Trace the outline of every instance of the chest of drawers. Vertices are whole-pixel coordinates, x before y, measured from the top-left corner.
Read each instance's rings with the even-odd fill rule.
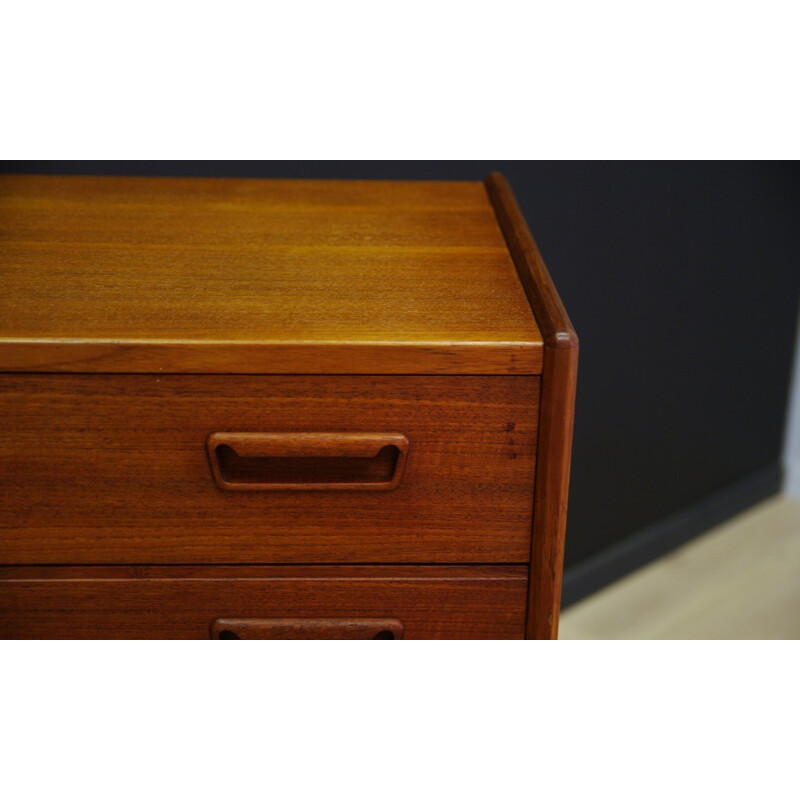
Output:
[[[505,180],[493,174],[484,183],[161,179],[7,176],[0,179],[0,635],[4,637],[311,638],[556,638],[557,630],[577,357],[576,336]]]

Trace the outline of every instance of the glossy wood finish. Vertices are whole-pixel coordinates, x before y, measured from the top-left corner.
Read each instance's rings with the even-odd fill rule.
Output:
[[[348,373],[539,374],[542,364],[542,339],[481,183],[260,180],[1,176],[0,187],[0,370],[45,372]]]
[[[0,375],[0,496],[0,563],[76,564],[147,563],[472,562],[526,563],[529,557],[538,412],[539,377],[250,376],[136,375],[8,375]],[[337,433],[398,432],[410,442],[403,478],[394,491],[223,491],[215,484],[205,444],[210,433],[224,431],[303,433],[319,430]]]
[[[486,188],[530,303],[544,338],[545,349],[541,393],[541,413],[537,461],[534,518],[531,555],[531,574],[527,628],[527,638],[557,639],[563,567],[570,464],[577,373],[578,339],[510,188],[502,175],[492,174],[486,180]]]
[[[527,569],[523,567],[201,567],[11,567],[0,570],[0,638],[208,638],[215,619],[313,618],[367,617],[397,619],[403,624],[405,639],[480,639],[523,638],[525,627]]]
[[[287,639],[356,639],[391,640],[403,638],[404,628],[401,622],[395,619],[353,618],[329,618],[313,619],[303,618],[289,619],[216,619],[211,627],[211,639],[245,640],[252,639],[260,640]]]
[[[346,182],[0,177],[0,459],[0,564],[11,564],[0,577],[0,630],[10,636],[143,637],[209,637],[235,626],[241,637],[369,636],[375,624],[395,619],[407,638],[553,638],[557,636],[578,341],[511,191],[500,175],[479,183]]]

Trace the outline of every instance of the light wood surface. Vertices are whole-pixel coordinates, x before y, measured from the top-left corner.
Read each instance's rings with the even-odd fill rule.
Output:
[[[800,639],[800,501],[785,497],[778,497],[765,502],[563,612],[560,638],[565,639]]]
[[[126,563],[493,562],[522,563],[529,559],[540,378],[536,377],[116,375],[0,374],[0,497],[0,563]],[[321,430],[331,433],[393,432],[408,437],[408,453],[401,481],[392,491],[227,491],[216,486],[205,443],[213,432],[307,433]]]
[[[510,187],[501,174],[491,174],[485,181],[488,193],[530,304],[535,314],[544,338],[544,357],[541,392],[541,410],[536,471],[535,502],[531,549],[531,574],[527,628],[527,637],[535,639],[557,639],[558,632],[564,556],[578,355],[577,336]]]
[[[542,338],[481,183],[260,180],[1,176],[0,191],[0,369],[24,371],[125,372],[383,373],[539,374],[542,364]]]
[[[252,619],[283,617],[310,619],[356,617],[397,619],[403,626],[405,639],[495,639],[522,638],[524,634],[527,575],[526,567],[317,567],[201,567],[0,567],[0,638],[209,638],[214,621],[221,618]]]

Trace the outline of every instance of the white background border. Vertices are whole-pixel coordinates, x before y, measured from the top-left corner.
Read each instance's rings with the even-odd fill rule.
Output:
[[[205,158],[286,159],[796,158],[798,151],[796,3],[577,3],[305,2],[28,2],[0,11],[1,152],[11,159]],[[797,798],[798,643],[452,642],[278,644],[2,642],[0,646],[2,787],[7,798],[93,797],[370,798],[656,797]]]

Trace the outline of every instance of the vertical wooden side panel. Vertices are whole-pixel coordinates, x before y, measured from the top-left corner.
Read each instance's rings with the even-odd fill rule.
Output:
[[[568,349],[545,348],[545,356],[536,480],[528,613],[526,628],[526,638],[557,639],[562,584],[567,510],[578,352],[576,347]]]
[[[485,186],[521,281],[543,336],[545,348],[542,381],[533,524],[526,638],[557,639],[561,593],[578,355],[578,339],[530,232],[508,184],[502,175],[494,173],[485,178]]]

